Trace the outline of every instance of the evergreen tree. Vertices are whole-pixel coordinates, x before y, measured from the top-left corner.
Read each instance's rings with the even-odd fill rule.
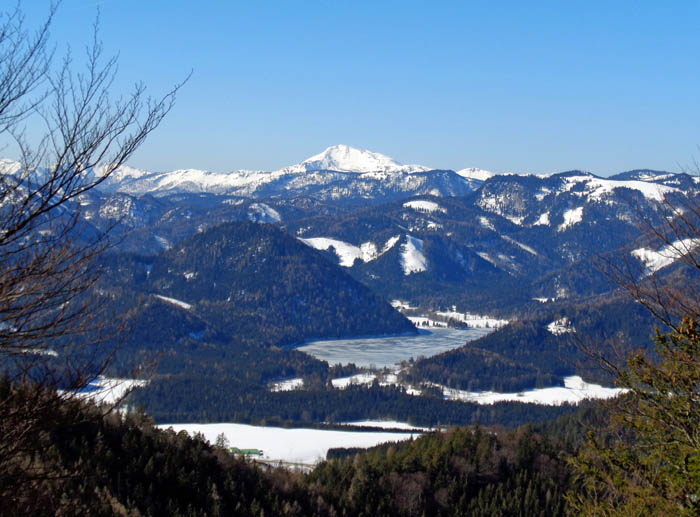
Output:
[[[626,367],[619,372],[618,385],[628,390],[627,394],[615,402],[611,408],[610,426],[603,433],[591,434],[590,439],[573,463],[579,476],[580,488],[569,496],[575,508],[583,515],[698,515],[700,511],[700,329],[695,319],[685,318],[679,327],[668,334],[657,333],[656,342],[660,361],[654,362],[640,352],[631,357]]]

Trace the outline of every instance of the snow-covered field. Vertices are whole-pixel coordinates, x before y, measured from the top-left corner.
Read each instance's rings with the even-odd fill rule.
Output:
[[[398,429],[422,431],[430,431],[432,428],[414,426],[409,423],[386,420],[361,420],[363,421],[343,422],[341,425],[374,427],[386,429]]]
[[[641,248],[633,250],[631,254],[641,261],[645,266],[645,275],[649,275],[654,273],[661,269],[670,265],[677,260],[694,251],[700,244],[700,239],[689,238],[687,239],[679,240],[665,246],[658,250],[654,250],[646,248]]]
[[[315,249],[323,251],[333,248],[334,253],[339,257],[339,264],[344,267],[352,267],[357,259],[365,262],[369,262],[376,259],[391,249],[399,240],[400,236],[395,236],[388,239],[380,251],[378,249],[375,243],[370,241],[362,243],[358,246],[339,240],[325,237],[301,238],[300,240],[305,244]]]
[[[403,207],[407,208],[411,208],[417,211],[430,213],[435,212],[441,212],[446,213],[446,209],[443,208],[435,202],[426,200],[413,200],[403,203]]]
[[[332,384],[334,388],[338,388],[342,389],[354,384],[371,384],[376,377],[376,375],[367,373],[362,373],[354,375],[340,378],[332,379]]]
[[[365,432],[307,429],[289,429],[273,427],[263,427],[232,423],[218,423],[214,424],[166,424],[157,426],[164,429],[172,427],[175,432],[185,431],[192,435],[201,432],[209,442],[214,443],[218,435],[224,433],[231,447],[261,449],[265,459],[307,464],[313,464],[325,459],[327,453],[330,448],[343,447],[371,447],[381,443],[399,441],[410,439],[411,435],[403,433],[379,432]]]
[[[471,392],[442,387],[444,396],[449,399],[473,402],[481,404],[492,404],[498,402],[510,401],[548,405],[560,405],[564,403],[576,403],[586,399],[606,399],[615,397],[624,390],[617,388],[607,388],[599,385],[587,383],[579,376],[571,376],[564,379],[565,387],[554,387],[537,389],[515,393],[479,392]]]
[[[131,389],[145,385],[148,381],[131,379],[109,378],[100,376],[83,390],[77,394],[78,397],[92,400],[97,403],[108,404],[113,404],[121,400]]]

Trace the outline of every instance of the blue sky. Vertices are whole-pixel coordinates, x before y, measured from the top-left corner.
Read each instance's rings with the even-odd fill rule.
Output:
[[[193,75],[180,94],[175,109],[132,159],[131,165],[153,171],[188,167],[222,171],[242,168],[271,170],[295,163],[332,145],[341,143],[384,153],[404,163],[417,163],[442,168],[479,167],[495,171],[540,172],[583,169],[604,175],[640,167],[678,171],[700,155],[700,2],[440,2],[382,1],[186,2],[151,0],[63,0],[51,33],[60,50],[69,43],[76,55],[89,40],[91,24],[99,7],[101,15],[100,37],[108,53],[119,53],[119,89],[141,79],[156,96],[193,71]],[[43,1],[24,1],[29,23],[38,21],[48,9]]]

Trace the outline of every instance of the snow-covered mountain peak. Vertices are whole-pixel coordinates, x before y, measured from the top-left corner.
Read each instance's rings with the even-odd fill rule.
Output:
[[[360,173],[401,171],[408,172],[422,172],[431,170],[431,168],[419,165],[402,165],[386,155],[366,150],[362,150],[345,145],[336,145],[327,148],[322,152],[288,168],[289,172],[297,172],[327,170],[342,172],[355,172]]]
[[[467,168],[456,171],[459,176],[470,179],[485,181],[492,177],[496,175],[495,173],[485,170],[477,168]]]

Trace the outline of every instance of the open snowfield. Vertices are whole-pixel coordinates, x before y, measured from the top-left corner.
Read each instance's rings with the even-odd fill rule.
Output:
[[[77,394],[78,397],[92,400],[99,404],[113,404],[120,401],[129,391],[135,388],[144,386],[148,381],[142,380],[115,378],[109,378],[100,376]]]
[[[218,423],[214,424],[166,424],[157,426],[163,429],[172,427],[175,432],[185,431],[192,435],[201,432],[209,442],[214,443],[218,435],[223,433],[229,441],[231,447],[262,449],[264,459],[279,460],[294,463],[313,464],[325,459],[329,449],[339,447],[370,447],[383,443],[410,439],[411,434],[384,432],[368,432],[304,429],[289,429],[273,427],[263,427],[232,423]]]
[[[577,403],[585,399],[604,399],[613,398],[623,391],[619,388],[607,388],[599,385],[587,383],[579,376],[571,376],[564,379],[565,387],[554,387],[537,389],[515,393],[479,392],[470,392],[443,387],[443,393],[446,399],[474,402],[481,404],[490,404],[507,401],[549,405],[560,405],[564,403]]]
[[[345,422],[341,424],[351,426],[360,426],[375,427],[387,429],[400,429],[422,431],[429,431],[432,429],[430,428],[414,426],[409,423],[386,420],[361,420],[363,421]]]

